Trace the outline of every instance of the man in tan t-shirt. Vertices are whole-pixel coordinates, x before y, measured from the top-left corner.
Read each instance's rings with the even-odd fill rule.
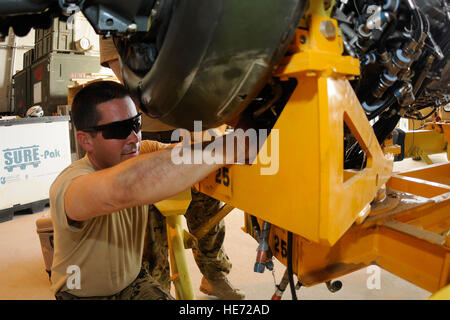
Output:
[[[132,100],[123,86],[113,81],[102,81],[89,84],[77,94],[72,104],[72,119],[77,131],[77,141],[86,151],[86,156],[65,169],[57,178],[50,189],[50,202],[52,219],[54,224],[54,242],[55,248],[51,279],[53,290],[57,299],[103,298],[110,299],[172,299],[169,293],[152,276],[142,260],[145,233],[150,217],[148,213],[149,205],[179,193],[221,167],[221,164],[174,164],[171,159],[171,150],[155,142],[141,142],[141,119]],[[223,154],[223,163],[234,162],[235,156]],[[219,143],[225,139],[218,138]]]
[[[227,280],[226,276],[231,270],[231,263],[223,247],[223,243],[225,235],[225,222],[222,220],[205,236],[198,243],[198,248],[193,249],[194,258],[200,270],[203,275],[200,287],[200,291],[206,294],[214,295],[222,299],[242,299],[245,297],[243,292],[233,287],[231,283]],[[150,235],[152,247],[148,248],[148,241],[146,243],[144,259],[150,262],[152,277],[157,279],[165,287],[169,275],[167,270],[169,269],[165,249],[161,254],[161,248],[167,247],[167,240],[165,234],[165,220],[157,211],[153,206],[150,206],[150,225],[157,225],[152,229],[161,230],[161,233],[148,229],[147,231]],[[214,215],[220,209],[221,203],[219,201],[199,192],[192,188],[192,201],[185,215],[189,230],[194,230],[205,222],[209,217]],[[117,77],[123,84],[121,74],[118,54],[115,46],[111,38],[104,39],[101,35],[99,38],[100,46],[100,62],[102,66],[111,68]],[[146,115],[143,115],[143,130],[149,127]],[[219,131],[224,134],[224,127],[221,127]]]

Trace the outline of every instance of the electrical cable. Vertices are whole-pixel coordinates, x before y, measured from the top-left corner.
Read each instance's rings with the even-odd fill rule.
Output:
[[[295,286],[293,276],[292,257],[292,244],[293,240],[292,239],[293,237],[292,232],[288,232],[287,256],[287,260],[289,279],[289,283],[293,301],[294,300],[298,300],[297,298]]]
[[[420,116],[416,117],[404,115],[403,117],[406,118],[416,120],[423,120],[429,117],[430,116],[436,111],[437,107],[434,106],[432,111],[425,116]]]

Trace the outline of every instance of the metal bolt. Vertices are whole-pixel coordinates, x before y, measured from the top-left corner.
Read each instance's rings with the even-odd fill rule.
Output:
[[[329,40],[333,39],[336,35],[336,28],[333,23],[329,20],[324,20],[320,22],[319,30],[322,35],[327,39]]]
[[[306,42],[306,37],[303,35],[302,34],[299,38],[299,40],[301,44],[305,44]]]

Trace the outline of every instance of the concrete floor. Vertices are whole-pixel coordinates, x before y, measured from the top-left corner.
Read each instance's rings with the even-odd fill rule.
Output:
[[[15,215],[14,219],[0,224],[0,299],[54,299],[50,291],[50,285],[44,266],[39,238],[36,232],[35,221],[44,215],[48,214],[48,207],[42,212],[31,214],[25,214]],[[241,230],[244,223],[243,212],[235,208],[225,219],[227,231],[224,246],[234,266],[228,278],[235,286],[245,291],[247,299],[258,300],[270,299],[275,289],[275,282],[279,282],[286,268],[275,260],[274,274],[267,271],[261,275],[253,272],[257,244],[255,240]],[[350,299],[354,300],[373,299],[398,299],[407,300],[412,299],[419,300],[426,299],[432,294],[384,270],[381,270],[380,283],[380,289],[369,289],[367,284],[371,275],[372,270],[363,269],[338,279],[343,282],[343,288],[336,293],[330,293],[324,284],[300,289],[297,293],[298,299]],[[202,277],[189,250],[187,255],[197,299],[213,299],[201,293],[198,289]],[[393,167],[395,171],[403,170],[408,168],[424,166],[424,162],[407,159]],[[445,154],[430,156],[434,162],[443,162],[447,161]],[[291,299],[289,288],[284,294],[283,299]]]

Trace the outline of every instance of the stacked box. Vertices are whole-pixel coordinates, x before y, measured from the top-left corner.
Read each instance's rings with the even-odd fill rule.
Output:
[[[50,52],[58,50],[59,51],[64,51],[71,50],[73,39],[73,30],[66,21],[63,21],[58,18],[54,18],[52,26],[44,31],[43,38],[43,56]]]
[[[83,53],[53,51],[34,63],[31,68],[31,76],[30,91],[32,94],[31,105],[40,105],[44,111],[44,115],[49,116],[57,113],[57,106],[67,104],[68,91],[67,86],[73,84],[69,79],[77,77],[81,74],[92,73],[97,73],[101,71],[100,61],[98,56],[90,56]]]
[[[23,68],[25,68],[29,65],[28,64],[29,51],[26,51],[23,55]]]
[[[60,20],[59,18],[54,18],[53,23],[53,25],[49,28],[44,30],[43,37],[45,37],[49,35],[53,32],[66,33],[72,33],[72,29],[69,24],[65,21]]]
[[[35,42],[35,61],[45,56],[49,53],[53,51],[68,51],[72,49],[73,35],[73,29],[64,21],[59,20],[59,18],[54,18],[53,25],[49,28],[44,30],[42,29],[36,29]]]
[[[43,55],[43,46],[44,30],[42,29],[35,29],[35,39],[34,58],[35,60],[40,59]]]
[[[66,51],[71,50],[71,46],[73,41],[73,37],[72,33],[52,32],[44,37],[43,42],[43,55],[45,55],[53,51]]]
[[[23,67],[24,69],[32,65],[33,61],[34,63],[35,49],[33,48],[24,53],[23,60]]]
[[[44,29],[35,29],[35,43],[36,43],[42,40],[44,36]]]
[[[14,92],[13,97],[14,95],[14,110],[12,110],[13,114],[19,115],[20,116],[24,116],[29,107],[31,107],[30,75],[31,70],[30,67],[26,67],[21,71],[15,74],[12,78],[12,83]]]
[[[35,53],[35,60],[37,60],[43,57],[44,55],[43,39],[39,40],[41,41],[35,42],[35,49],[34,47]]]

